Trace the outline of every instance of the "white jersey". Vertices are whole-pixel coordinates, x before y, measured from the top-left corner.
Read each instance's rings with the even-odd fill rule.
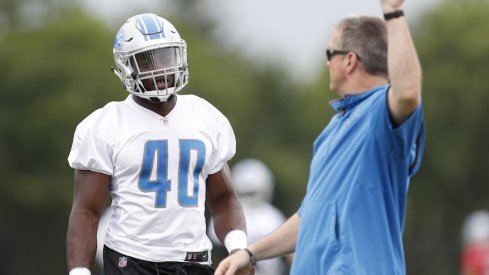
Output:
[[[247,229],[248,244],[252,244],[259,239],[271,233],[285,222],[285,217],[280,210],[271,204],[265,201],[248,201],[242,198],[241,202],[245,216]],[[280,275],[284,274],[287,268],[285,261],[278,257],[257,262],[255,273],[255,275]],[[215,233],[213,220],[211,219],[208,228],[208,234],[212,242],[216,245],[223,245],[218,239]]]
[[[205,208],[206,179],[208,175],[220,171],[223,165],[234,156],[236,144],[234,133],[229,122],[222,113],[205,100],[193,95],[178,95],[176,106],[165,118],[137,104],[131,96],[121,102],[112,102],[91,114],[77,126],[72,147],[68,159],[70,166],[76,169],[94,171],[110,175],[113,213],[108,224],[105,244],[112,249],[132,257],[153,262],[172,261],[186,261],[187,252],[198,252],[207,251],[209,256],[202,262],[210,265],[212,244],[206,235]]]

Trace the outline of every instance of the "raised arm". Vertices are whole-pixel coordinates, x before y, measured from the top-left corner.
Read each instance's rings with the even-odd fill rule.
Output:
[[[206,181],[206,201],[212,213],[214,224],[214,229],[217,237],[226,247],[230,252],[235,248],[239,248],[246,247],[246,235],[242,236],[238,233],[233,236],[229,235],[229,238],[226,243],[225,239],[229,232],[236,230],[241,231],[246,233],[246,225],[244,213],[241,205],[232,187],[231,183],[229,167],[226,164],[219,172],[209,175]]]
[[[93,264],[96,252],[97,240],[97,229],[100,216],[103,211],[107,196],[111,177],[107,175],[91,171],[75,170],[74,193],[72,209],[70,215],[66,242],[67,256],[67,264],[68,270],[78,267],[91,268]]]
[[[249,250],[253,255],[257,261],[286,255],[294,252],[300,220],[299,214],[294,214],[281,226],[270,234],[260,239],[248,247]],[[251,267],[251,263],[250,256],[247,252],[242,250],[229,256],[221,262],[216,270],[215,275],[223,275],[248,274]]]
[[[388,96],[389,109],[392,117],[395,123],[399,124],[416,109],[421,100],[422,80],[422,72],[421,67],[407,23],[405,16],[399,16],[386,21],[388,40],[388,65],[389,77],[391,84],[391,89]],[[381,0],[382,11],[385,15],[396,11],[402,11],[404,0]]]

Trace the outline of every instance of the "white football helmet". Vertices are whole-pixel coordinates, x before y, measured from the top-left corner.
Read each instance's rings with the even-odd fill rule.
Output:
[[[125,89],[131,94],[157,102],[161,102],[165,101],[173,94],[181,90],[188,82],[188,69],[186,43],[181,37],[173,25],[165,19],[154,14],[139,14],[128,19],[118,32],[114,41],[113,52],[116,68],[112,68],[114,73],[119,77]]]
[[[462,235],[462,241],[464,245],[470,244],[476,242],[485,242],[489,241],[489,212],[485,210],[477,210],[469,215],[465,220],[463,224]]]
[[[268,167],[262,162],[256,159],[244,159],[234,165],[231,171],[232,184],[236,192],[241,199],[271,202],[273,197],[274,181],[274,176]]]

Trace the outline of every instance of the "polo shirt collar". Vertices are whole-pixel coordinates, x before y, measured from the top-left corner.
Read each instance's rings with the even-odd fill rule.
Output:
[[[351,109],[369,97],[373,94],[380,91],[386,90],[386,88],[390,85],[388,84],[384,84],[362,93],[353,95],[345,95],[344,97],[330,101],[330,106],[337,112],[343,112],[347,110]]]

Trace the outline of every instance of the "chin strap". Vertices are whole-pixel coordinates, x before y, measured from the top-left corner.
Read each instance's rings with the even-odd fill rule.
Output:
[[[122,76],[119,70],[114,67],[111,67],[110,69],[122,82]]]
[[[125,90],[126,88],[124,84],[123,77],[121,73],[117,68],[113,67],[110,68],[110,69],[121,81],[124,87]],[[167,99],[162,99],[155,96],[156,97],[141,97],[153,102],[158,103],[167,101],[168,99],[171,95],[165,98]],[[138,89],[142,92],[137,94],[131,92],[130,93],[137,95],[135,96],[139,96],[138,94],[143,94],[144,93],[144,89],[142,86],[140,87],[134,87],[134,91]],[[137,80],[138,75],[136,72],[132,72],[130,76],[134,79],[132,80]],[[140,85],[136,81],[136,84],[134,85]]]

